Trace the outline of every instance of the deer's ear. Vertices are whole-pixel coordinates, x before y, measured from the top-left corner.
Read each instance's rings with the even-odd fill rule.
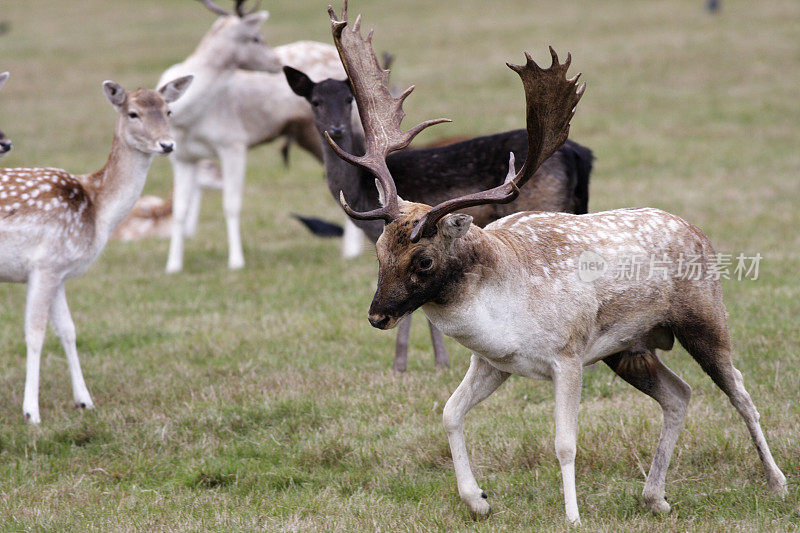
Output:
[[[115,108],[119,108],[127,102],[128,95],[124,88],[115,82],[108,80],[103,83],[104,94],[109,101]]]
[[[167,103],[172,103],[181,97],[189,87],[194,77],[193,75],[187,75],[170,81],[157,90],[164,98]]]
[[[283,71],[289,85],[295,94],[307,99],[310,98],[313,89],[316,84],[304,73],[289,66],[284,66]]]
[[[4,73],[0,73],[0,88],[2,88],[2,87],[9,77],[10,76],[9,72],[2,72]]]
[[[244,24],[252,30],[256,31],[268,20],[269,16],[269,12],[264,10],[249,14],[242,18],[242,23]]]
[[[385,207],[386,203],[384,191],[382,186],[379,180],[375,178],[375,185],[377,189],[378,193],[379,204],[383,207]],[[405,201],[397,194],[398,203],[402,203]]]
[[[473,219],[472,216],[464,214],[448,214],[437,223],[438,233],[445,239],[452,242],[464,236],[468,231]]]

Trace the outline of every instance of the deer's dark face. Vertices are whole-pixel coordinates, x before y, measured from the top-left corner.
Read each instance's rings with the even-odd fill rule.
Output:
[[[402,202],[400,217],[386,226],[376,245],[379,264],[378,285],[369,312],[369,321],[375,328],[386,329],[394,328],[402,318],[428,302],[445,303],[456,297],[467,272],[471,271],[478,261],[478,256],[461,242],[469,229],[472,217],[460,214],[447,215],[439,222],[437,234],[429,238],[423,238],[415,244],[410,241],[411,232],[421,217],[431,209],[428,205]]]
[[[326,130],[334,141],[338,141],[352,135],[352,113],[353,97],[349,83],[345,81],[329,79],[316,83],[311,80],[305,74],[290,67],[283,67],[290,86],[295,93],[304,98],[311,104],[316,126],[321,135]]]

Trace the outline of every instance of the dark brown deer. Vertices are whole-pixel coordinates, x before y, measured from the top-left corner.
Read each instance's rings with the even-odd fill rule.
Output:
[[[460,496],[475,516],[486,517],[491,510],[471,471],[462,429],[466,413],[492,393],[512,374],[553,381],[555,392],[555,449],[561,466],[567,520],[580,523],[575,487],[576,436],[583,366],[602,359],[624,379],[656,400],[663,409],[663,427],[643,491],[643,499],[653,512],[668,512],[664,489],[666,470],[687,409],[691,388],[663,364],[654,350],[671,348],[675,336],[715,383],[725,392],[746,423],[765,470],[770,490],[786,495],[786,479],[774,461],[762,431],[755,406],[744,387],[741,373],[732,364],[730,339],[719,279],[702,272],[696,279],[680,275],[678,258],[693,253],[712,269],[715,253],[707,237],[696,227],[674,215],[655,209],[626,209],[579,216],[561,213],[516,213],[479,228],[462,208],[511,203],[538,169],[567,139],[571,117],[586,86],[566,77],[570,56],[562,65],[551,48],[552,66],[543,70],[527,55],[526,65],[508,65],[522,78],[527,100],[528,157],[518,173],[510,163],[506,180],[496,187],[452,199],[433,207],[400,199],[385,159],[390,152],[404,148],[418,132],[442,119],[425,122],[404,133],[401,129],[402,103],[411,90],[394,99],[388,91],[385,72],[379,70],[369,38],[362,38],[358,21],[349,29],[345,12],[339,21],[330,9],[334,39],[352,84],[365,132],[366,153],[361,157],[346,152],[329,136],[328,141],[340,157],[376,175],[382,207],[358,213],[341,197],[343,207],[353,219],[381,220],[387,225],[377,242],[378,284],[369,312],[369,322],[379,329],[389,329],[420,306],[433,324],[473,352],[468,372],[445,406],[442,418],[447,432]],[[672,258],[671,267],[660,273],[644,270],[636,276],[603,275],[589,282],[581,279],[578,268],[581,255],[589,251],[614,266],[633,256]]]
[[[441,147],[400,151],[387,156],[387,165],[394,178],[401,196],[413,201],[435,204],[461,194],[479,191],[500,184],[511,152],[522,162],[527,156],[527,132],[520,129],[472,139]],[[593,157],[590,149],[568,140],[535,174],[522,197],[508,205],[488,206],[471,211],[477,224],[482,226],[507,214],[524,210],[564,211],[578,214],[587,213],[589,180]],[[350,120],[353,98],[349,82],[331,79],[316,83],[299,70],[286,66],[284,72],[293,91],[311,103],[316,126],[321,136],[327,132],[342,148],[352,153],[364,153],[363,141],[359,135],[354,134]],[[350,165],[338,157],[326,144],[324,159],[328,188],[335,198],[342,190],[354,209],[367,210],[379,207],[374,181],[369,172]],[[410,317],[401,323],[396,342],[394,369],[403,372],[407,366],[407,350],[411,321]],[[383,230],[383,221],[354,221],[375,243]],[[447,364],[447,355],[438,332],[432,325],[430,329],[437,364]],[[323,222],[316,219],[299,218],[309,229],[328,228]]]

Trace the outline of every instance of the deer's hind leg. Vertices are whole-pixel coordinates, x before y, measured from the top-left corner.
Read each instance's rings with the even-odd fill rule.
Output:
[[[783,496],[787,494],[786,478],[775,463],[759,422],[759,414],[743,383],[742,374],[732,364],[730,336],[725,318],[725,311],[720,298],[717,306],[705,305],[701,299],[695,299],[696,304],[692,306],[687,305],[681,316],[677,317],[674,332],[680,342],[720,389],[726,394],[745,422],[764,468],[770,490]]]
[[[649,509],[655,513],[670,511],[670,506],[665,499],[665,478],[676,441],[683,426],[691,394],[691,387],[667,367],[656,355],[655,350],[642,345],[607,357],[603,360],[611,369],[627,382],[654,399],[662,409],[662,427],[656,450],[653,457],[642,494],[642,498]]]

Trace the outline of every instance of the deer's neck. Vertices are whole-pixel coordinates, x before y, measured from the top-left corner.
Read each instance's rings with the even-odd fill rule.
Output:
[[[118,127],[112,143],[111,153],[105,166],[96,173],[81,178],[92,200],[95,212],[95,238],[99,247],[103,246],[112,232],[131,211],[142,192],[150,166],[154,156],[132,148],[123,141]]]
[[[339,202],[339,192],[342,191],[349,205],[356,211],[367,211],[378,207],[377,192],[373,177],[359,168],[348,163],[339,157],[323,138],[323,158],[325,166],[326,180],[329,189],[335,200]],[[382,221],[354,221],[355,224],[367,233],[368,237],[375,243],[382,232],[383,225]],[[363,154],[363,147],[361,142],[355,140],[354,136],[350,134],[342,138],[339,146],[348,153],[359,155]]]

